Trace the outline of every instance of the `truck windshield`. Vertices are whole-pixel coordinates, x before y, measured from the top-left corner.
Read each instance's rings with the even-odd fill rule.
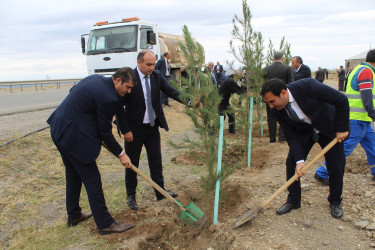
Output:
[[[136,51],[137,45],[137,25],[128,26],[116,27],[102,29],[92,30],[89,38],[87,55],[90,55],[104,53],[115,53]]]

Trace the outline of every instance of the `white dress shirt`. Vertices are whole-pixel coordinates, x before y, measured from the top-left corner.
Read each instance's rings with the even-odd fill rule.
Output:
[[[149,117],[148,115],[147,98],[147,94],[145,76],[137,67],[137,70],[141,81],[144,97],[145,101],[145,105],[146,109],[144,116],[143,123],[146,124],[150,123]],[[150,76],[148,76],[148,80],[151,92],[152,88]],[[156,115],[154,111],[153,110],[155,119],[156,119]]]

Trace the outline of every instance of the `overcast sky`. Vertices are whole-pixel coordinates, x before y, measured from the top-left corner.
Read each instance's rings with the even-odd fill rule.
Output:
[[[223,64],[233,57],[228,52],[231,38],[232,20],[235,14],[242,16],[242,0],[197,1],[163,0],[153,1],[105,0],[107,1],[88,0],[1,0],[0,5],[1,34],[0,39],[0,56],[2,63],[0,70],[0,81],[51,79],[83,77],[87,75],[85,56],[81,54],[80,41],[81,34],[88,33],[95,22],[133,17],[157,23],[160,32],[182,35],[182,25],[187,25],[192,34],[204,47],[206,54],[206,61],[219,61]],[[345,59],[375,47],[375,0],[310,1],[248,0],[252,16],[252,24],[255,31],[261,31],[267,47],[268,38],[273,41],[274,47],[278,47],[280,40],[284,35],[291,45],[292,55],[299,55],[313,71],[319,67],[332,69],[344,64]]]

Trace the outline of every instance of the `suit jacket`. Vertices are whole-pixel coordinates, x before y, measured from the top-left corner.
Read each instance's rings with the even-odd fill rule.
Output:
[[[345,71],[344,69],[338,71],[338,76],[339,80],[345,80],[346,76]]]
[[[51,115],[46,122],[51,126],[51,135],[56,145],[65,153],[85,164],[93,162],[99,155],[102,141],[107,145],[112,153],[117,156],[122,152],[122,148],[115,139],[112,133],[112,119],[115,113],[120,112],[119,98],[115,91],[112,78],[109,78],[98,75],[92,75],[83,79],[73,88],[65,99]]]
[[[299,72],[295,71],[294,72],[294,79],[295,81],[305,78],[311,78],[311,72],[310,68],[306,65],[302,64],[299,70],[297,71]]]
[[[220,84],[222,78],[223,66],[221,65],[219,65],[219,71],[217,71],[218,67],[218,65],[215,65],[214,67],[214,71],[216,79]]]
[[[155,66],[155,70],[159,70],[163,76],[166,76],[167,69],[166,64],[166,60],[163,56],[161,59],[159,59]]]
[[[219,88],[219,94],[222,98],[222,99],[219,105],[219,111],[221,112],[225,110],[229,106],[229,102],[231,95],[235,93],[240,94],[245,93],[246,91],[246,89],[241,88],[234,79],[233,76],[233,74],[223,81]]]
[[[323,70],[319,70],[315,72],[317,73],[316,74],[315,79],[321,82],[323,82],[325,77],[325,75],[324,77],[325,73]]]
[[[304,159],[305,154],[303,146],[311,137],[315,127],[320,133],[329,138],[333,138],[336,137],[336,132],[344,132],[349,131],[349,105],[347,97],[338,91],[326,85],[311,78],[296,81],[286,85],[297,103],[306,116],[311,119],[312,125],[304,126],[297,126],[297,124],[290,119],[285,109],[277,111],[274,107],[270,112],[274,113],[283,130],[293,156],[295,160],[300,160]]]
[[[133,87],[131,93],[124,98],[122,98],[122,102],[125,107],[125,113],[120,113],[116,115],[119,121],[119,125],[122,133],[126,133],[130,131],[139,131],[143,123],[145,113],[146,109],[146,105],[140,77],[139,76],[137,68],[134,69],[138,84]],[[163,110],[162,106],[160,102],[160,91],[164,92],[167,96],[172,98],[176,100],[181,103],[183,102],[179,98],[180,93],[174,88],[169,84],[159,71],[154,71],[150,76],[151,94],[152,106],[156,115],[156,119],[161,127],[168,131],[168,126]]]
[[[286,65],[279,61],[277,61],[272,64],[268,66],[264,69],[265,73],[264,78],[268,80],[268,79],[277,78],[282,80],[286,83],[289,83],[294,81],[293,72],[292,68]]]

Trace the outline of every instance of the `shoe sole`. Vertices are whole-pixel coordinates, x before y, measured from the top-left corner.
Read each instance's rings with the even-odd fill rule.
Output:
[[[108,232],[104,231],[103,233],[103,231],[99,231],[99,234],[102,235],[107,235],[117,233],[122,233],[127,231],[135,227],[130,227],[132,228],[128,228],[123,231],[112,231]]]

